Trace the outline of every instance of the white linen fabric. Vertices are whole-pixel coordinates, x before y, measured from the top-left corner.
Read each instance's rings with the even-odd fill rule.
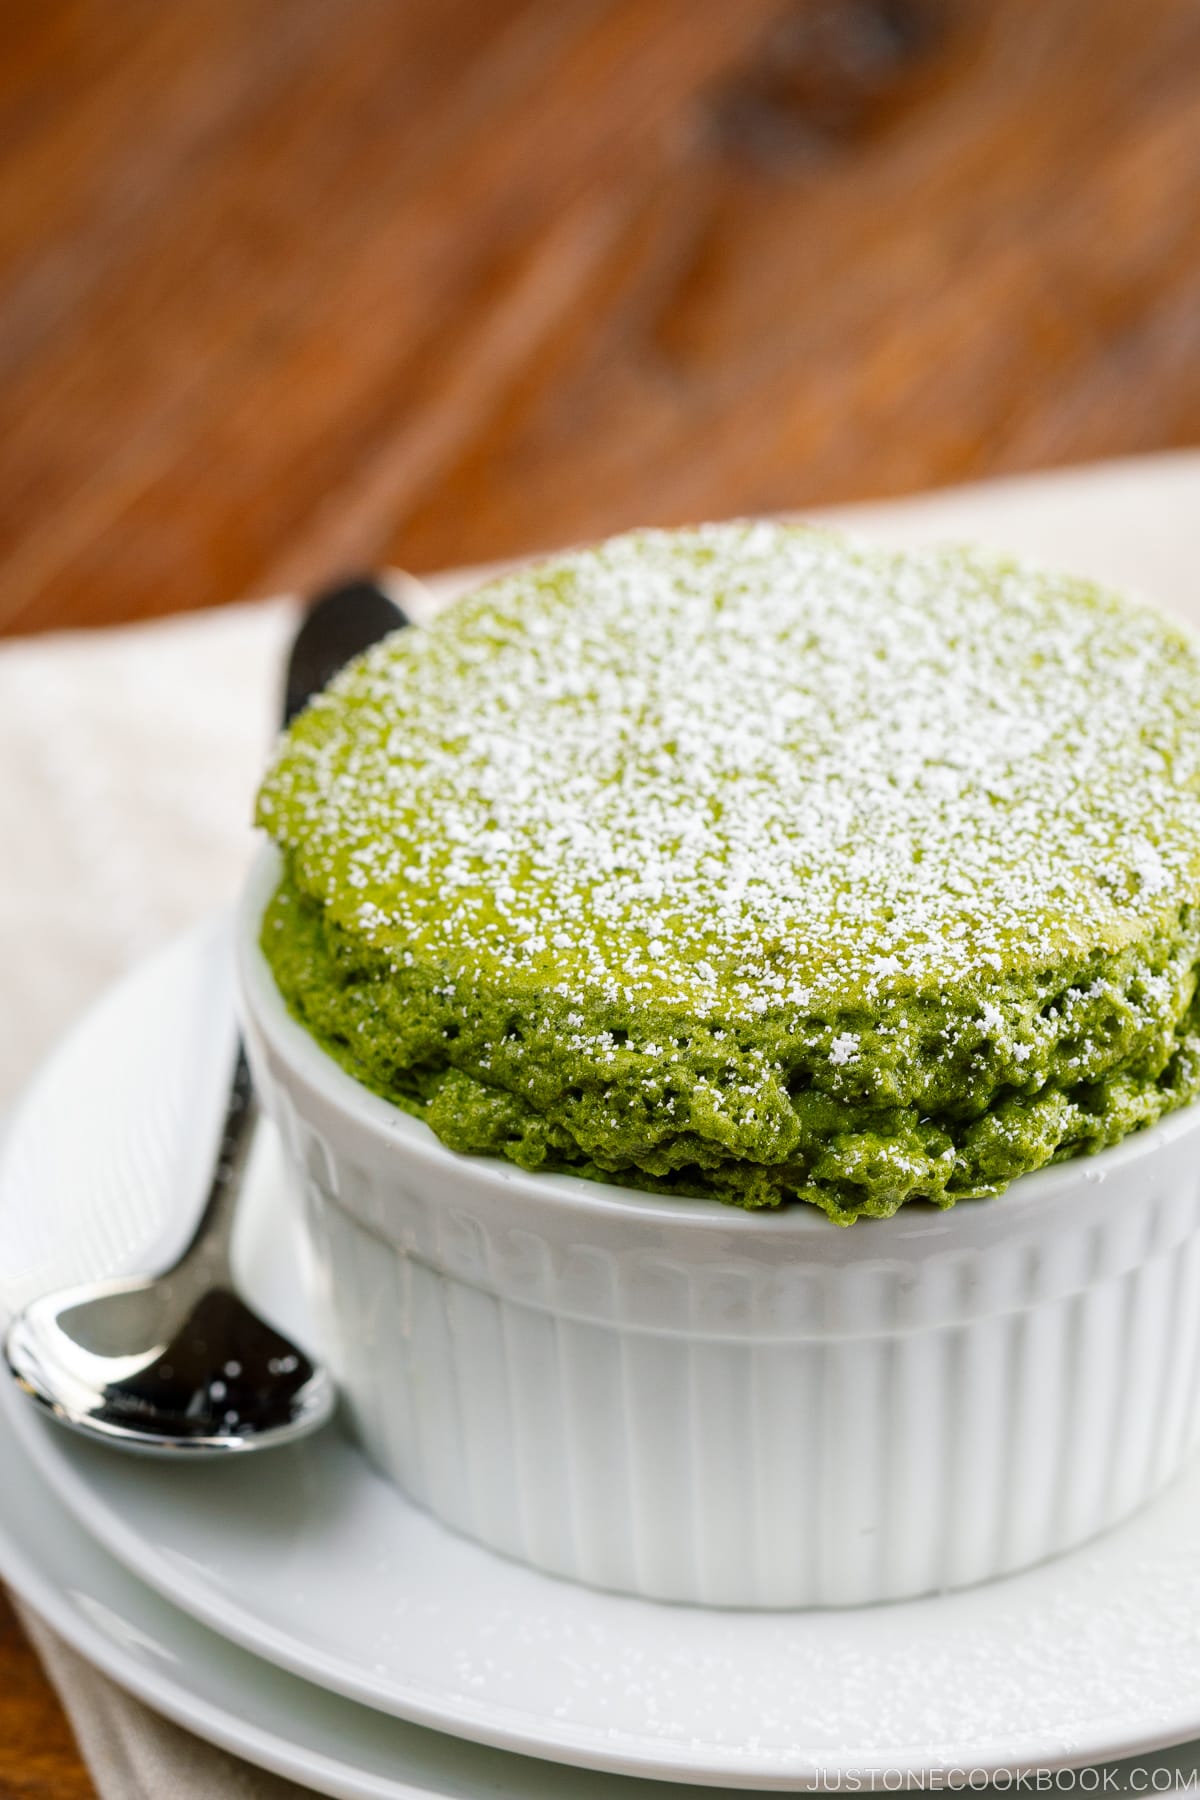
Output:
[[[135,627],[36,638],[0,647],[0,835],[6,879],[0,883],[0,1109],[6,1108],[44,1050],[78,1011],[120,972],[179,930],[231,900],[253,847],[250,819],[254,789],[275,725],[286,647],[297,616],[293,604],[276,599]],[[1200,454],[1182,453],[992,483],[821,515],[837,523],[902,545],[938,539],[973,539],[1141,591],[1200,626]],[[286,1800],[302,1789],[246,1766],[160,1719],[98,1674],[26,1612],[25,1624],[63,1700],[102,1800],[208,1800]],[[461,573],[431,584],[440,599],[468,584]]]

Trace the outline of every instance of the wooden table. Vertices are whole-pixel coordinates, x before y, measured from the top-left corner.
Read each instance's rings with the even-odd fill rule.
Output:
[[[500,557],[633,524],[832,501],[1200,441],[1200,18],[1192,0],[633,0],[11,0],[0,8],[0,632],[99,624],[304,584],[386,559],[419,569]],[[86,1794],[86,1782],[28,1653],[0,1622],[0,1800]]]

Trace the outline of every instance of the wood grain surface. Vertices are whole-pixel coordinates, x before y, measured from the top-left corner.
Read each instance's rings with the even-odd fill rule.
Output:
[[[419,569],[507,555],[628,525],[895,492],[1006,470],[1195,442],[1200,432],[1200,6],[1189,0],[637,0],[43,0],[0,4],[0,397],[0,629],[19,631],[128,618],[268,590],[390,557]]]
[[[441,0],[0,0],[0,632],[91,625],[267,592],[388,559],[419,569],[505,556],[626,526],[895,493],[1004,471],[1200,442],[1200,6],[1193,0]],[[61,1721],[9,1615],[0,1615],[0,1800],[72,1799],[89,1791]]]
[[[69,1728],[54,1693],[27,1644],[3,1592],[0,1587],[0,1800],[90,1800],[94,1790],[78,1757]]]

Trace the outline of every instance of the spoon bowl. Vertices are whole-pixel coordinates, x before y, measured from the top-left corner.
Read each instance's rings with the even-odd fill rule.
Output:
[[[335,1390],[327,1372],[251,1310],[229,1286],[196,1293],[169,1277],[99,1283],[46,1296],[26,1309],[11,1328],[6,1347],[7,1363],[21,1388],[63,1424],[132,1449],[183,1456],[261,1448],[305,1435],[327,1421],[335,1406]]]

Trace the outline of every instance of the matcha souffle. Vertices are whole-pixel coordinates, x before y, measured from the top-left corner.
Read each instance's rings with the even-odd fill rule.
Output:
[[[1081,580],[958,549],[897,555],[810,529],[756,523],[631,535],[500,578],[448,608],[428,629],[397,633],[350,666],[286,733],[259,795],[258,819],[282,848],[285,874],[263,922],[262,948],[290,1009],[357,1080],[426,1122],[449,1147],[645,1189],[716,1197],[747,1208],[809,1202],[839,1222],[994,1194],[1027,1170],[1105,1147],[1195,1098],[1200,1088],[1200,648],[1155,612]]]

